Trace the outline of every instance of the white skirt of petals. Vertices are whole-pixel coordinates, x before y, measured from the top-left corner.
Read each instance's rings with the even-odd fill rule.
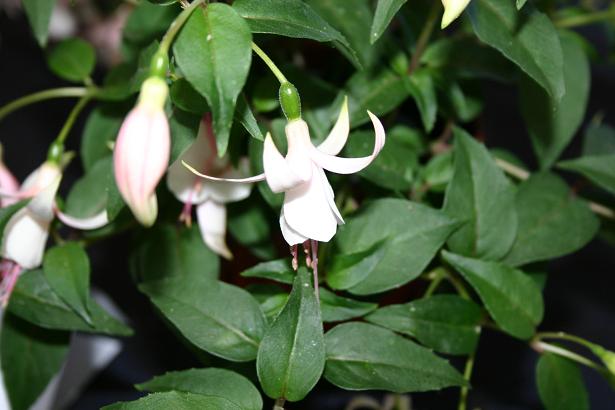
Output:
[[[41,264],[48,235],[50,220],[40,218],[27,207],[23,207],[10,220],[6,227],[2,245],[2,257],[12,260],[25,269],[31,269],[35,268]]]
[[[322,169],[312,164],[312,178],[308,181],[286,191],[283,208],[280,219],[280,226],[285,240],[291,245],[302,243],[309,238],[322,242],[328,242],[335,235],[338,224],[342,224],[343,220],[333,200],[333,191]]]

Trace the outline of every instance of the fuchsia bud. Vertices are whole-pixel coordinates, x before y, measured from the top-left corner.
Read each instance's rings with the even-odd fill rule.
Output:
[[[170,153],[170,135],[168,122],[163,108],[168,94],[168,88],[166,83],[163,79],[156,77],[151,77],[143,83],[138,104],[126,117],[119,132],[114,152],[114,169],[116,182],[122,196],[139,222],[147,227],[153,225],[157,216],[157,201],[155,191],[157,185],[167,169]]]
[[[19,183],[17,180],[4,164],[2,156],[2,147],[0,144],[0,190],[4,191],[8,193],[16,193],[19,189]],[[0,201],[0,207],[8,206],[16,202],[16,199],[12,198],[2,198]]]

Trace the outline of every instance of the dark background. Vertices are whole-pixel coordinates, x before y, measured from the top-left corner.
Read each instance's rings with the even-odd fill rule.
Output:
[[[182,344],[163,323],[143,295],[137,292],[129,276],[127,266],[130,237],[124,235],[94,246],[91,250],[94,285],[108,293],[128,317],[136,332],[134,337],[124,340],[124,350],[116,360],[93,380],[71,408],[80,410],[97,409],[103,405],[139,397],[133,385],[168,371],[202,366],[186,345]],[[548,267],[549,279],[545,292],[546,313],[541,330],[562,330],[585,337],[615,351],[614,302],[615,255],[612,248],[598,238],[588,246],[576,253],[552,262]],[[534,372],[537,355],[523,343],[486,329],[481,339],[472,380],[469,408],[496,409],[541,409],[535,387]],[[57,134],[74,103],[75,99],[62,99],[41,103],[19,110],[0,122],[0,140],[4,147],[4,160],[20,181],[44,160],[48,145]],[[43,51],[35,44],[23,15],[12,20],[0,12],[0,106],[16,98],[39,90],[66,85],[52,75],[46,67]],[[494,83],[484,83],[486,102],[482,125],[488,146],[509,148],[530,165],[535,164],[525,129],[519,113],[515,88]],[[605,115],[605,123],[615,125],[615,70],[613,66],[593,65],[592,89],[586,122],[599,112]],[[302,403],[288,405],[287,409],[341,409],[358,393],[346,392],[323,381]],[[583,368],[593,410],[607,410],[615,408],[615,394],[603,379],[594,372]],[[427,409],[443,409],[456,408],[458,389],[448,389],[438,393],[413,394],[414,408]],[[67,170],[62,188],[64,192],[83,172],[76,160]],[[82,114],[69,139],[68,147],[74,149],[87,112]],[[604,47],[605,38],[598,29],[584,32],[599,49]],[[575,156],[579,151],[578,137],[564,156]]]

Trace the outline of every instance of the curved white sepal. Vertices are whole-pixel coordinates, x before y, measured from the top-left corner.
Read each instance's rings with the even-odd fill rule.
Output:
[[[52,182],[39,192],[29,203],[26,207],[41,220],[52,221],[54,216],[55,197],[61,181],[61,175],[58,175],[53,182]]]
[[[342,158],[326,154],[314,147],[311,151],[311,157],[313,161],[321,167],[329,171],[341,174],[350,174],[358,172],[367,167],[376,157],[382,149],[386,140],[384,128],[379,120],[375,115],[368,111],[371,120],[375,131],[375,139],[373,152],[370,156],[357,158]]]
[[[212,200],[208,200],[197,206],[196,211],[199,228],[203,239],[205,243],[212,251],[229,260],[233,257],[225,242],[226,230],[226,206],[217,202]]]
[[[279,220],[280,228],[283,236],[285,240],[290,246],[300,244],[310,239],[300,234],[289,226],[285,218],[284,214],[284,210],[282,209]]]
[[[186,162],[182,161],[182,165],[192,172],[194,174],[200,177],[211,181],[215,181],[237,183],[253,183],[263,181],[265,180],[265,174],[263,173],[255,176],[244,178],[235,179],[229,178],[223,178],[215,177],[203,174],[199,172],[193,167]]]
[[[349,134],[350,126],[349,119],[348,100],[347,96],[345,96],[338,118],[330,133],[324,141],[317,147],[319,151],[329,155],[335,155],[339,154],[345,145]]]
[[[441,24],[441,28],[444,29],[449,25],[456,19],[457,19],[468,5],[471,0],[442,0],[443,5],[445,10],[443,16]]]
[[[91,230],[100,228],[104,226],[109,223],[108,215],[106,210],[104,210],[95,215],[91,217],[85,218],[79,218],[70,216],[58,210],[56,214],[59,220],[61,221],[66,225],[76,229],[85,230]]]
[[[263,165],[267,183],[273,192],[278,193],[286,191],[306,181],[298,175],[297,175],[287,160],[279,151],[275,145],[270,133],[267,133],[264,143],[263,158]]]

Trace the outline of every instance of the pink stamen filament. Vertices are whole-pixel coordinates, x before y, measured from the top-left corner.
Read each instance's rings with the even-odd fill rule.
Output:
[[[9,300],[13,290],[17,282],[17,280],[22,269],[18,264],[10,260],[3,260],[0,264],[0,273],[1,277],[0,286],[0,306],[4,309],[8,304]]]

